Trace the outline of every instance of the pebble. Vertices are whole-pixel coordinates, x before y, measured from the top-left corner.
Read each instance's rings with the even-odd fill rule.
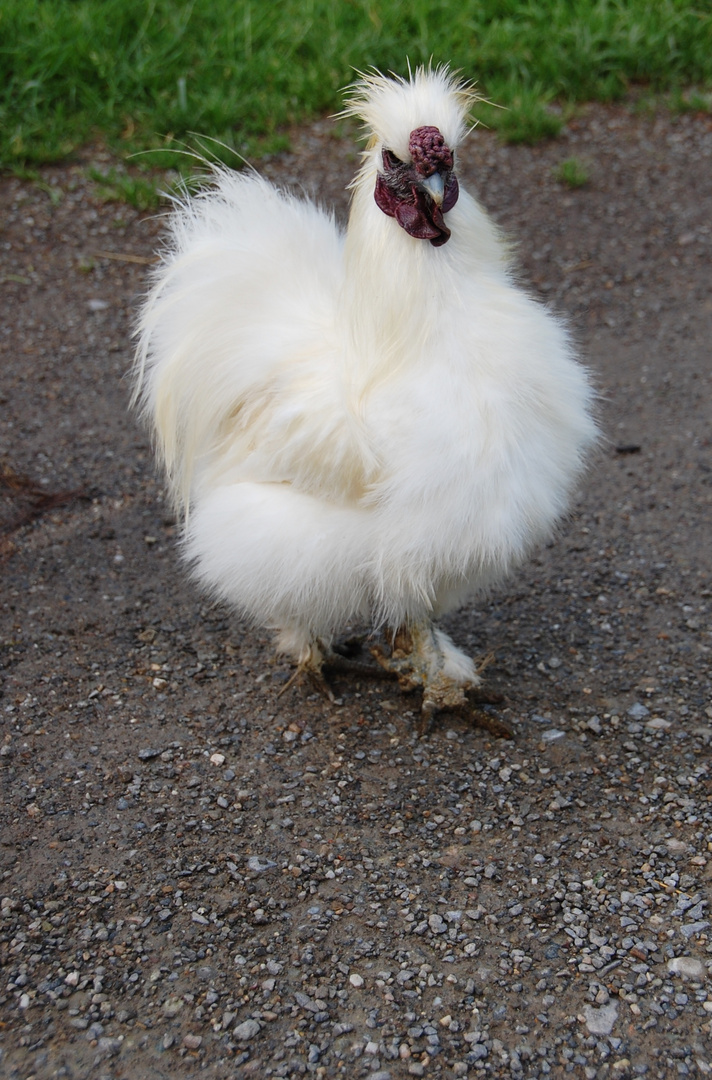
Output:
[[[646,706],[639,702],[637,702],[627,709],[627,715],[632,719],[636,721],[640,721],[649,715],[649,710]]]
[[[102,1036],[98,1041],[97,1049],[102,1054],[113,1056],[117,1055],[121,1051],[123,1039],[116,1037]]]
[[[696,958],[686,956],[671,958],[667,964],[667,968],[670,973],[680,975],[686,978],[695,979],[701,979],[705,973],[705,966],[702,961]]]
[[[233,1030],[233,1035],[240,1041],[248,1041],[255,1037],[261,1029],[260,1023],[256,1020],[250,1018],[237,1025]]]
[[[709,921],[705,920],[699,921],[683,925],[680,930],[683,937],[688,940],[697,935],[700,934],[710,926]]]
[[[159,756],[162,752],[160,748],[151,747],[147,747],[139,750],[138,755],[139,759],[143,761],[150,760]]]
[[[583,1014],[588,1031],[593,1035],[604,1036],[610,1035],[612,1031],[618,1015],[618,1005],[614,1002],[610,1002],[609,1004],[596,1008],[588,1004],[583,1006]]]
[[[364,983],[364,979],[360,974],[356,973],[352,973],[349,977],[349,981],[352,986],[356,988],[360,988]]]
[[[254,872],[260,873],[275,867],[277,865],[274,861],[256,856],[250,856],[247,861],[248,869]]]
[[[183,1045],[188,1049],[197,1050],[202,1044],[202,1036],[192,1033],[188,1033],[183,1040]]]

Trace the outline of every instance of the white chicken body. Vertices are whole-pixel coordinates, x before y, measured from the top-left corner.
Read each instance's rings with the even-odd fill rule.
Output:
[[[349,621],[369,617],[393,626],[421,624],[447,611],[504,575],[550,532],[564,510],[597,430],[591,415],[592,390],[561,323],[514,285],[500,235],[474,200],[463,193],[446,214],[450,240],[439,247],[411,235],[373,200],[384,148],[406,161],[409,133],[432,124],[454,150],[464,135],[467,97],[446,72],[418,71],[409,83],[374,77],[366,82],[351,110],[364,118],[374,135],[357,180],[347,233],[342,236],[331,216],[254,176],[219,171],[212,188],[178,208],[171,221],[171,240],[142,313],[139,365],[143,404],[153,423],[176,500],[187,511],[186,552],[201,582],[255,622],[278,629],[280,647],[302,661],[316,640],[327,641]],[[453,648],[445,666],[474,682],[474,666]]]

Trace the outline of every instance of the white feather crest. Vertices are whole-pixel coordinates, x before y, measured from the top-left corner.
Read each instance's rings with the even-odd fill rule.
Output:
[[[342,115],[360,118],[373,138],[390,149],[402,160],[409,159],[408,142],[410,132],[421,126],[429,125],[438,127],[450,148],[454,150],[462,141],[468,130],[469,114],[478,97],[473,86],[450,71],[446,64],[435,67],[418,67],[408,79],[393,75],[385,76],[376,70],[359,74],[361,79],[346,90],[348,95]]]

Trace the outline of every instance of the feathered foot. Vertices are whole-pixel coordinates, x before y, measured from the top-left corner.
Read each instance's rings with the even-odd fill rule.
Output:
[[[325,678],[323,670],[326,656],[332,651],[317,638],[301,654],[294,672],[279,692],[278,696],[280,697],[299,680],[306,679],[313,688],[333,704],[338,702]]]
[[[388,672],[396,675],[401,689],[407,692],[421,688],[422,694],[420,734],[426,734],[430,729],[434,716],[440,712],[458,713],[497,736],[512,738],[512,733],[505,724],[476,707],[473,699],[483,703],[493,703],[499,699],[480,691],[482,680],[480,674],[492,659],[491,654],[478,665],[458,649],[446,634],[429,623],[422,623],[412,627],[401,627],[395,634],[391,655],[387,656],[379,645],[370,650],[378,663]]]
[[[318,637],[301,652],[295,671],[279,692],[279,697],[298,681],[305,678],[311,686],[333,704],[340,704],[340,700],[336,698],[327,680],[328,673],[340,673],[364,677],[385,676],[384,670],[371,664],[361,662],[352,658],[358,651],[359,642],[355,639],[332,646]]]

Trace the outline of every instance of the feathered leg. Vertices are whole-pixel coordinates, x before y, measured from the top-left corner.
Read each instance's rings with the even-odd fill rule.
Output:
[[[281,629],[277,638],[277,650],[281,653],[291,655],[296,662],[296,669],[280,692],[279,697],[297,681],[304,678],[320,693],[332,703],[338,703],[336,698],[327,680],[327,676],[333,672],[368,677],[387,674],[384,670],[351,658],[333,646],[330,639],[309,636],[301,631]]]
[[[498,736],[513,737],[506,725],[473,706],[467,695],[478,690],[483,682],[479,673],[490,662],[488,657],[478,668],[472,659],[458,649],[447,635],[426,621],[411,627],[401,627],[395,634],[391,655],[387,656],[379,646],[371,650],[374,657],[386,671],[396,674],[402,689],[406,691],[421,689],[423,694],[421,710],[422,718],[421,729],[423,733],[428,731],[435,715],[443,711],[461,713]]]

